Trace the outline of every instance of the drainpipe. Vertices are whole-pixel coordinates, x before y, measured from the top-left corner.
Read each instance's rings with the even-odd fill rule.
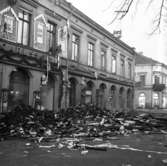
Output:
[[[2,66],[0,69],[1,69],[0,72],[0,79],[1,77],[0,84],[0,113],[2,110],[2,95],[3,81],[3,63]]]
[[[153,106],[153,88],[152,90],[153,82],[153,65],[151,65],[151,109]]]

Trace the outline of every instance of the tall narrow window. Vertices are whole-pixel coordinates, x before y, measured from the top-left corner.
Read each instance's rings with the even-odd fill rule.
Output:
[[[120,72],[122,73],[120,73],[123,77],[125,74],[125,63],[124,59],[121,59],[121,67],[120,65],[121,69]]]
[[[30,14],[22,10],[23,11],[19,11],[18,15],[19,19],[18,28],[18,43],[20,43],[24,45],[28,45],[29,44],[29,40],[30,26]]]
[[[128,78],[130,78],[131,80],[132,74],[132,66],[130,62],[128,64]]]
[[[93,62],[94,52],[94,44],[90,42],[88,44],[88,66],[93,66]]]
[[[106,69],[106,51],[102,50],[101,53],[101,69],[104,70]]]
[[[72,36],[72,55],[71,59],[77,61],[79,56],[79,42],[80,40],[78,35],[74,34]]]
[[[112,73],[116,73],[116,56],[112,56],[112,65],[111,63],[112,67]]]
[[[54,46],[56,46],[56,25],[54,23],[48,22],[47,37],[48,35],[48,50],[53,52]]]

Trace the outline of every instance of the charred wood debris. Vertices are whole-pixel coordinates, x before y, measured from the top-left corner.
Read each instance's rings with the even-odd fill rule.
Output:
[[[40,143],[45,142],[58,142],[57,147],[61,148],[65,146],[71,149],[77,148],[85,149],[102,150],[106,151],[108,147],[104,146],[95,146],[83,144],[81,140],[96,140],[102,141],[106,139],[111,139],[117,136],[121,135],[126,136],[130,134],[142,133],[143,134],[167,134],[167,119],[164,115],[159,116],[149,113],[140,112],[140,113],[134,111],[126,112],[117,112],[119,111],[112,112],[105,109],[100,109],[95,106],[91,105],[85,105],[73,107],[69,108],[65,110],[61,110],[56,113],[47,110],[41,111],[35,109],[29,106],[24,105],[20,105],[15,107],[12,111],[0,114],[0,141],[11,139],[20,138],[28,140],[37,143],[41,147]]]

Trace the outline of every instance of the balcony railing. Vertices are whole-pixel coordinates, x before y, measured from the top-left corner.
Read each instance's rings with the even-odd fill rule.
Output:
[[[46,69],[47,61],[47,57],[49,54],[49,62],[51,66],[51,71],[55,71],[56,69],[57,64],[57,60],[56,56],[52,56],[49,52],[44,52],[27,46],[23,46],[23,45],[5,40],[0,38],[0,51],[1,49],[0,57],[0,61],[8,63],[16,64],[20,65],[24,65],[29,67],[33,67],[42,69]]]
[[[153,84],[153,88],[152,86],[153,91],[163,91],[165,88],[165,84]]]

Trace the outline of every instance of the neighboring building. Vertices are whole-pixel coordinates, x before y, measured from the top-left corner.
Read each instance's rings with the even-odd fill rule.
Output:
[[[0,79],[1,101],[1,111],[7,108],[12,108],[16,103],[21,102],[27,104],[34,105],[35,99],[39,99],[40,104],[45,108],[56,111],[60,108],[85,103],[89,103],[96,104],[100,107],[105,107],[111,110],[127,110],[133,108],[134,82],[134,50],[122,41],[116,38],[110,33],[92,20],[69,3],[64,0],[1,0],[0,11]],[[59,53],[58,45],[61,45],[61,53]],[[46,85],[46,80],[48,80]]]
[[[135,107],[138,108],[156,108],[154,107],[161,108],[167,108],[167,66],[159,62],[152,59],[139,54],[137,54],[135,64],[136,62],[135,69],[135,79],[136,83],[135,92]]]

